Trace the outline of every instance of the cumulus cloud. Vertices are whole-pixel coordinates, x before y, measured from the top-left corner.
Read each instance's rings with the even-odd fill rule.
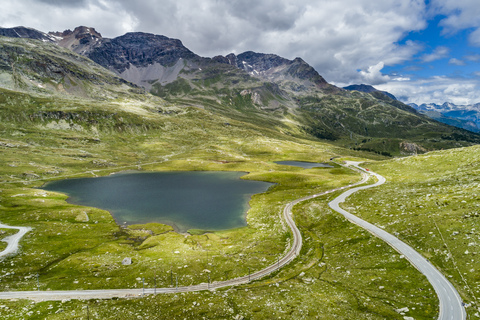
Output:
[[[472,55],[468,55],[464,57],[466,60],[473,61],[480,61],[480,54],[474,54]]]
[[[19,0],[3,3],[0,13],[1,27],[8,27],[23,26],[32,27],[44,32],[53,31],[61,31],[82,25],[94,27],[103,34],[115,35],[124,33],[133,30],[138,23],[135,17],[125,10],[121,4],[107,0],[74,0],[66,1],[44,0]]]
[[[436,60],[442,59],[448,57],[450,50],[449,48],[442,46],[438,46],[440,47],[435,48],[433,52],[429,54],[426,54],[421,57],[421,60],[424,62],[432,62]]]
[[[389,81],[390,77],[381,73],[381,71],[384,66],[384,62],[380,62],[374,66],[370,66],[367,70],[363,70],[359,71],[360,81],[362,83],[367,83],[372,85],[376,85],[385,83]]]
[[[399,99],[404,102],[420,104],[425,103],[431,103],[442,104],[445,102],[449,102],[460,105],[471,104],[476,103],[480,101],[480,87],[478,81],[474,79],[453,78],[442,76],[438,76],[427,79],[423,79],[406,82],[397,82],[393,81],[376,87],[377,89],[387,91],[393,94]]]
[[[40,2],[50,5],[58,6],[73,7],[77,7],[85,5],[87,1],[85,0],[37,0]]]

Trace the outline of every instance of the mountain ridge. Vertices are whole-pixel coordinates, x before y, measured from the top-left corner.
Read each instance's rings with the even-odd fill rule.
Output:
[[[369,93],[381,93],[385,95],[394,100],[398,100],[394,95],[386,91],[382,91],[377,89],[370,85],[363,84],[357,85],[359,84],[353,84],[355,85],[350,85],[342,88],[351,91],[357,91]]]
[[[103,38],[94,28],[78,27],[73,31],[67,30],[61,33],[50,33],[51,40],[40,39],[41,46],[27,41],[21,42],[35,54],[36,49],[50,52],[52,58],[46,55],[38,56],[39,69],[25,58],[23,83],[29,84],[28,72],[38,73],[36,87],[49,84],[50,79],[61,88],[64,80],[71,89],[70,83],[83,83],[91,88],[96,95],[101,93],[101,81],[97,83],[87,72],[83,78],[72,81],[62,73],[58,76],[49,73],[49,66],[55,64],[55,51],[67,50],[71,55],[82,54],[85,58],[83,65],[92,68],[104,68],[106,75],[107,69],[115,73],[119,84],[125,87],[120,90],[110,87],[111,97],[140,93],[133,83],[177,106],[201,108],[229,119],[271,128],[293,136],[323,139],[347,148],[370,151],[386,155],[413,154],[441,148],[458,147],[480,142],[480,136],[447,126],[420,114],[413,108],[379,93],[368,93],[344,90],[328,83],[314,68],[300,58],[290,60],[274,54],[266,54],[249,51],[238,55],[232,54],[210,58],[201,57],[185,47],[180,40],[150,33],[134,32],[112,39]],[[12,73],[8,66],[14,62],[7,55],[4,59],[5,71]],[[82,89],[80,93],[71,90],[70,94],[89,97],[89,90]],[[30,33],[17,33],[15,37],[27,37]],[[45,33],[36,33],[37,38]],[[14,73],[8,76],[16,78]],[[7,48],[9,41],[4,41]],[[61,49],[61,42],[66,48]]]

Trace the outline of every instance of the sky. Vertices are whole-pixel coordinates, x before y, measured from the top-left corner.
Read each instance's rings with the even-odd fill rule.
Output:
[[[95,28],[104,37],[111,38],[135,31],[147,32],[180,39],[187,48],[204,57],[251,51],[276,54],[289,59],[300,57],[315,68],[327,81],[338,86],[353,84],[369,84],[393,94],[402,102],[471,104],[480,102],[480,6],[477,0],[242,0],[17,0],[1,3],[0,27],[27,26],[44,32],[71,29],[81,25]]]

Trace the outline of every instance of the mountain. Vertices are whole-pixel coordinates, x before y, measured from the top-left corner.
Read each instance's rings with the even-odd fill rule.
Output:
[[[418,113],[415,109],[376,91],[369,93],[345,90],[329,84],[317,71],[301,58],[290,60],[274,54],[247,52],[209,58],[199,56],[184,46],[181,41],[163,36],[139,32],[130,33],[111,39],[104,38],[94,28],[78,27],[72,31],[52,32],[46,35],[50,40],[43,39],[39,41],[22,39],[10,42],[4,38],[3,68],[7,73],[6,88],[34,93],[67,94],[82,98],[95,99],[135,96],[135,99],[152,99],[140,87],[157,96],[174,106],[199,108],[232,121],[238,121],[293,136],[327,140],[337,145],[353,149],[369,151],[387,155],[413,154],[435,149],[457,147],[480,143],[480,136],[467,131],[447,126]],[[39,32],[24,33],[16,32],[14,37],[29,38],[30,34],[36,37],[46,34]],[[13,59],[11,52],[22,52],[21,60]]]
[[[68,30],[61,32],[49,32],[48,35],[54,38],[56,43],[79,54],[86,55],[90,52],[93,48],[101,45],[103,41],[103,37],[94,28],[84,27],[86,26],[81,26],[74,29],[74,31]]]
[[[44,41],[47,42],[56,42],[55,37],[45,33],[32,28],[23,27],[22,25],[18,27],[10,28],[0,28],[0,36],[15,38],[26,38]]]
[[[395,100],[397,100],[395,96],[389,92],[377,90],[377,89],[370,85],[361,84],[359,85],[351,85],[343,88],[350,91],[356,91],[368,93],[380,93],[387,96],[392,99]]]
[[[457,105],[446,102],[441,105],[435,104],[434,103],[426,104],[426,103],[419,105],[412,103],[408,104],[420,112],[429,116],[441,122],[475,132],[480,132],[480,103],[468,105]]]
[[[62,48],[43,38],[38,41],[28,39],[0,37],[0,87],[6,89],[45,95],[69,95],[73,97],[96,99],[105,99],[111,97],[118,97],[122,95],[141,91],[139,87],[133,87],[125,80],[88,59],[69,50]],[[35,37],[39,36],[39,33],[31,32]]]

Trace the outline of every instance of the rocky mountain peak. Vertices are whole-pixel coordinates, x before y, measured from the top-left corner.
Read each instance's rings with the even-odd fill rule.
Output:
[[[100,33],[95,30],[95,28],[88,27],[84,26],[78,26],[80,27],[76,27],[73,32],[72,30],[68,29],[62,32],[49,32],[49,34],[54,36],[63,38],[70,37],[74,37],[78,39],[84,38],[87,37],[93,37],[101,39],[102,37]]]
[[[83,26],[79,26],[72,31],[68,29],[62,32],[49,32],[49,35],[55,37],[57,43],[61,46],[69,49],[75,52],[83,55],[87,55],[93,48],[99,46],[102,42],[103,39],[100,33],[97,32],[94,28]]]
[[[120,74],[130,67],[131,65],[144,68],[150,65],[158,64],[162,66],[171,66],[177,63],[181,59],[195,59],[199,57],[183,45],[181,41],[177,39],[173,39],[163,36],[140,32],[131,32],[124,35],[103,41],[102,46],[95,47],[88,55],[89,58],[102,65]]]
[[[237,55],[232,53],[224,57],[220,56],[213,58],[216,62],[226,63],[232,65],[249,73],[250,75],[268,80],[290,80],[295,79],[309,82],[316,86],[322,87],[329,84],[320,76],[316,70],[300,58],[296,58],[292,61],[274,54],[257,53],[252,51],[248,51]]]
[[[45,33],[32,28],[22,27],[24,26],[17,26],[19,27],[7,28],[0,28],[0,36],[3,36],[15,38],[26,38],[44,41],[49,42],[55,42],[55,38]]]

